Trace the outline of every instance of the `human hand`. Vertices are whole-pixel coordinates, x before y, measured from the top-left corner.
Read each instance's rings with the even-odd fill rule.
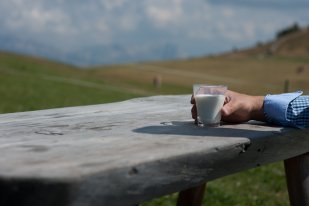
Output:
[[[228,90],[226,93],[226,98],[224,104],[224,105],[221,110],[222,117],[222,121],[234,123],[238,123],[245,122],[251,120],[267,121],[266,120],[263,111],[263,107],[264,97],[262,96],[252,96],[235,92],[233,91]],[[195,102],[193,95],[192,94],[191,100],[191,104],[193,104],[191,111],[192,117],[196,122],[197,120],[197,110]]]
[[[262,96],[252,96],[235,92],[233,91],[228,90],[226,94],[226,97],[224,105],[221,110],[222,118],[223,121],[236,123],[245,122],[251,120],[267,121],[266,120],[263,111],[263,107],[264,97]]]
[[[194,100],[194,95],[191,96],[191,101],[190,101],[193,105],[191,109],[191,113],[192,117],[195,121],[196,125],[197,123],[197,109],[195,99]]]

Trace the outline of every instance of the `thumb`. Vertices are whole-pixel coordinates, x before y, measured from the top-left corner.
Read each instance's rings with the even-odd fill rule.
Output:
[[[222,116],[226,117],[232,114],[236,111],[236,107],[234,105],[232,101],[227,103],[222,107],[221,112]]]

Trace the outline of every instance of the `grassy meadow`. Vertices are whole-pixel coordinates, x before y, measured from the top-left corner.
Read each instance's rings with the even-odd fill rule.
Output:
[[[258,55],[242,56],[225,55],[175,61],[137,63],[133,64],[101,66],[81,69],[68,65],[54,62],[43,59],[0,52],[0,113],[16,112],[61,107],[96,104],[118,101],[136,97],[166,94],[186,94],[191,93],[193,83],[226,84],[230,89],[251,94],[257,94],[264,95],[268,93],[279,93],[283,91],[285,80],[289,80],[289,91],[302,90],[309,95],[309,57],[262,56]],[[285,206],[289,205],[284,173],[282,163],[275,163],[222,178],[208,183],[204,201],[205,205],[219,206]],[[176,204],[177,194],[173,194],[145,202],[142,206],[170,206]],[[159,77],[161,81],[161,88],[156,88],[153,84],[154,77]]]

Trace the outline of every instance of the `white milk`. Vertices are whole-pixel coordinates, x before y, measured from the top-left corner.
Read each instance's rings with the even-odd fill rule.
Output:
[[[221,95],[215,94],[217,95],[209,94],[197,94],[196,96],[195,94],[195,99],[197,108],[197,112],[199,119],[202,123],[207,125],[207,124],[211,125],[212,124],[219,124],[219,123],[221,119],[221,109],[224,103],[225,97],[225,95]]]

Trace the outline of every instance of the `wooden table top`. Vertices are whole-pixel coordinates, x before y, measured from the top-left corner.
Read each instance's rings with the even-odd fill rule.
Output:
[[[225,124],[216,128],[201,128],[196,126],[191,118],[190,95],[180,95],[178,96],[158,96],[134,99],[121,102],[105,104],[6,114],[0,115],[0,181],[8,185],[13,181],[15,185],[34,182],[39,186],[46,183],[64,185],[69,196],[68,202],[73,205],[94,205],[98,202],[113,205],[131,205],[155,197],[185,189],[213,179],[268,163],[283,160],[309,151],[309,140],[308,129],[303,130],[266,125],[260,122],[251,122],[243,124]]]

